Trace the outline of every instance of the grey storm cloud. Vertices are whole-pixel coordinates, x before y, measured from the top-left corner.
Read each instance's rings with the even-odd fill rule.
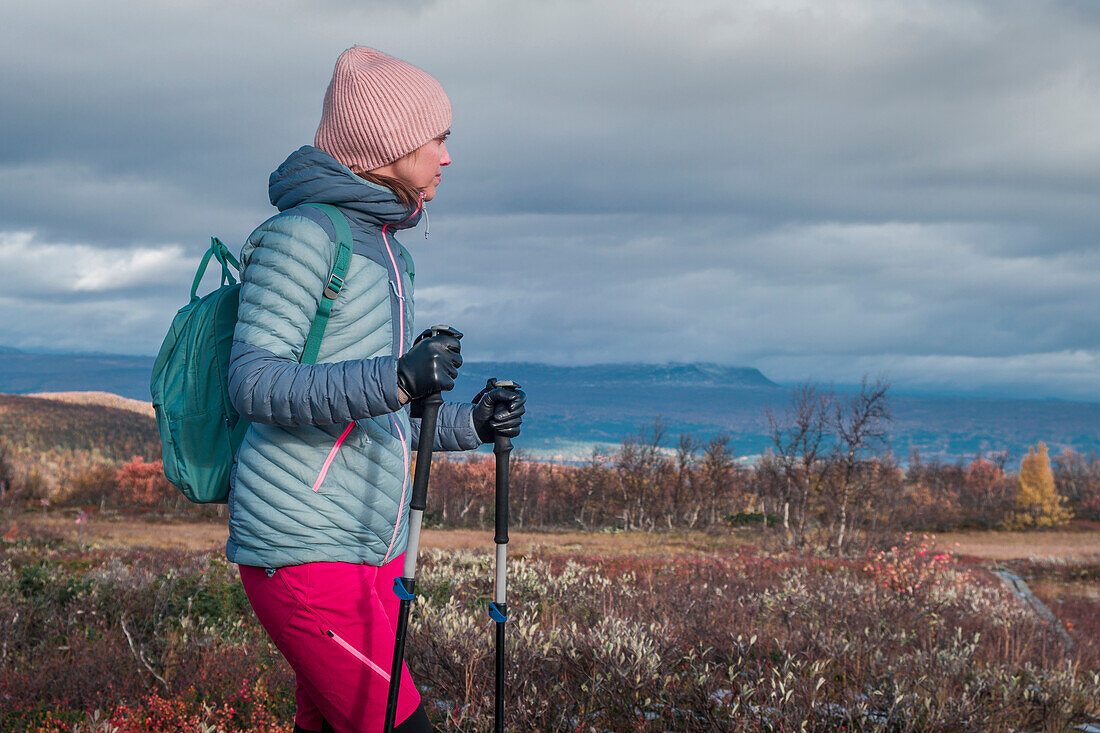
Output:
[[[374,45],[428,69],[445,84],[455,107],[450,167],[430,211],[432,237],[409,231],[403,240],[417,258],[419,322],[452,321],[465,332],[468,358],[560,362],[700,360],[756,365],[775,379],[857,381],[863,372],[888,373],[899,387],[1100,399],[1100,326],[1096,321],[1100,213],[1100,10],[1083,2],[849,0],[554,3],[454,0],[449,2],[87,3],[28,3],[0,12],[0,267],[4,273],[0,344],[142,353],[154,351],[211,233],[236,243],[269,214],[265,177],[291,150],[311,141],[333,61],[350,44]],[[31,307],[28,281],[51,257],[63,259],[51,301]]]

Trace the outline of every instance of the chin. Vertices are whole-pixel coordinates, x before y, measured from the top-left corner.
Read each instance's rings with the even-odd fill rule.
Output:
[[[423,194],[423,201],[426,202],[433,200],[435,196],[435,186],[424,189],[422,192]]]

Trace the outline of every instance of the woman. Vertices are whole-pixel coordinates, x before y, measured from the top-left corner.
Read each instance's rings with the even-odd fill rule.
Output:
[[[451,389],[461,361],[458,337],[442,333],[413,342],[413,268],[410,253],[395,240],[395,232],[415,226],[451,161],[445,143],[451,123],[450,101],[438,81],[420,69],[368,47],[352,47],[339,56],[326,96],[314,144],[295,151],[269,178],[270,200],[281,212],[256,229],[242,250],[242,286],[229,375],[233,406],[252,423],[235,458],[230,496],[229,560],[238,563],[246,593],[263,626],[297,674],[295,731],[379,731],[383,726],[398,600],[392,592],[393,578],[401,572],[407,530],[411,455],[419,441],[419,421],[410,417],[407,403],[431,392]],[[513,436],[519,433],[524,395],[489,389],[469,403],[445,403],[440,410],[434,448],[466,451],[493,439],[494,431]],[[336,254],[334,222],[311,202],[335,205],[350,224],[355,247],[342,284],[330,279]],[[417,692],[405,668],[396,718],[403,733],[431,731]],[[338,291],[315,364],[299,364],[310,327],[326,287]]]

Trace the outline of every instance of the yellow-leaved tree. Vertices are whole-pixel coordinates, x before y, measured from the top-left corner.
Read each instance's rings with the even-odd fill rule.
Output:
[[[1072,519],[1073,513],[1064,505],[1064,498],[1057,493],[1047,447],[1044,442],[1039,442],[1035,448],[1029,448],[1028,453],[1021,461],[1019,479],[1019,487],[1014,500],[1014,511],[1009,514],[1005,521],[1006,529],[1023,529],[1062,526]]]

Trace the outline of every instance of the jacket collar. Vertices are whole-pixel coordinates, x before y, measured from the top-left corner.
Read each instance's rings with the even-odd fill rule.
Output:
[[[415,226],[420,220],[423,207],[410,207],[401,202],[392,190],[369,182],[357,176],[327,153],[315,147],[306,145],[292,153],[269,177],[269,195],[271,203],[282,211],[307,203],[326,203],[336,205],[363,224],[386,225],[391,229],[405,229]]]

